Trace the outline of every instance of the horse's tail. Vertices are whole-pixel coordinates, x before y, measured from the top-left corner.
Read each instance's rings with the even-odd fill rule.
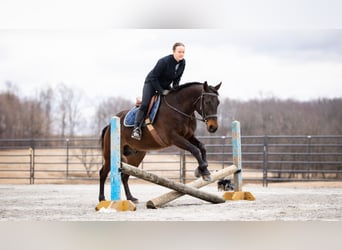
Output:
[[[124,114],[128,112],[124,110],[122,111],[120,111],[120,112],[116,114],[116,116],[121,118],[123,114],[124,116]]]
[[[104,139],[105,133],[107,129],[110,125],[106,125],[102,130],[100,141],[101,141],[101,148],[103,151],[104,147]]]
[[[110,124],[109,124],[105,126],[102,130],[100,141],[101,141],[101,148],[103,151],[104,147],[104,138],[106,130],[110,127]],[[122,111],[118,113],[117,112],[116,116],[121,117],[124,113],[126,111]]]

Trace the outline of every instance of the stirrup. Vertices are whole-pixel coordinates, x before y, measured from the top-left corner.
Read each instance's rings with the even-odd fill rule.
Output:
[[[135,127],[132,133],[131,138],[138,140],[141,140],[141,130],[138,126],[136,129]]]

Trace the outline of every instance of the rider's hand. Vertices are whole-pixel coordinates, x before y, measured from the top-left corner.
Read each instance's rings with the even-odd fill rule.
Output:
[[[163,90],[163,93],[162,91],[161,95],[166,96],[168,93],[169,95],[170,90]]]

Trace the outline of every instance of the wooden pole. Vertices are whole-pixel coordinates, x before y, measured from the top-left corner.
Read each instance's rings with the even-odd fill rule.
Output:
[[[121,167],[121,171],[126,174],[132,175],[150,182],[175,190],[184,194],[187,194],[192,196],[209,202],[216,203],[224,203],[225,201],[222,197],[212,194],[201,191],[193,187],[191,187],[181,183],[175,182],[164,177],[159,176],[140,169],[132,166],[128,164],[122,162]]]
[[[186,184],[188,186],[196,188],[200,188],[232,174],[236,172],[237,168],[236,166],[232,165],[228,167],[211,173],[211,181],[205,181],[201,178],[196,179],[196,180]],[[156,208],[161,207],[167,203],[172,201],[184,195],[185,194],[177,191],[172,191],[170,192],[150,200],[146,202],[146,207],[149,208],[155,209]]]

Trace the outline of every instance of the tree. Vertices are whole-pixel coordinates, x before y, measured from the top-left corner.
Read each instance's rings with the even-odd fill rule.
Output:
[[[52,130],[52,114],[54,98],[54,92],[52,88],[50,87],[45,88],[47,89],[42,89],[39,94],[38,98],[39,102],[41,108],[45,119],[43,120],[42,129],[42,133],[46,136],[52,135],[53,131]]]
[[[20,129],[19,127],[21,122],[21,118],[20,114],[21,106],[19,98],[13,93],[8,91],[0,94],[0,137],[3,138],[13,138],[22,136],[23,135],[19,134]]]
[[[133,107],[134,105],[135,104],[128,100],[121,97],[111,97],[105,100],[104,100],[99,103],[95,112],[94,119],[94,130],[96,134],[99,134],[104,127],[108,124],[112,116],[123,110],[127,110]]]
[[[58,121],[59,127],[59,135],[62,137],[68,136],[71,137],[75,135],[75,131],[80,122],[82,115],[80,111],[79,104],[80,106],[81,96],[79,91],[75,93],[73,89],[69,87],[62,83],[57,86],[57,110],[56,114],[57,114],[56,120]]]
[[[18,94],[18,88],[10,82],[6,82],[7,89],[4,93],[0,93],[0,138],[37,138],[42,137],[47,135],[45,132],[43,127],[46,122],[46,117],[39,101],[33,98],[20,98]]]

